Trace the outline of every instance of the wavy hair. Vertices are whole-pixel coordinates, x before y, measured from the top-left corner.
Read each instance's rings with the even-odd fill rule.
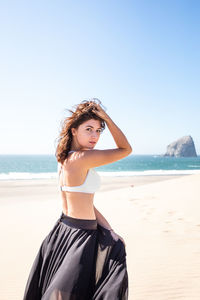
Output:
[[[84,122],[91,119],[99,120],[101,125],[101,131],[102,133],[105,128],[105,121],[101,118],[95,114],[96,113],[91,110],[96,109],[95,103],[96,105],[97,103],[102,105],[100,100],[96,98],[93,98],[89,100],[84,100],[79,104],[73,106],[74,110],[67,109],[71,114],[72,115],[68,117],[61,121],[61,129],[59,135],[57,139],[57,143],[55,155],[58,162],[62,164],[65,160],[66,159],[71,148],[72,138],[71,128],[77,128]]]

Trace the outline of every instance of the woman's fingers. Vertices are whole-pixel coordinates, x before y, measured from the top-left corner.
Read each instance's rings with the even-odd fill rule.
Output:
[[[96,114],[103,119],[106,119],[108,116],[105,112],[98,103],[96,107],[97,108],[93,108],[92,111]]]
[[[117,241],[119,238],[123,243],[126,248],[126,245],[124,239],[119,235],[115,232],[113,231],[111,231],[111,233],[115,241]]]

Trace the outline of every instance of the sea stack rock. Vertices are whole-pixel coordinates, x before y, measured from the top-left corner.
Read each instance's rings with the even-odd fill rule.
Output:
[[[167,152],[163,155],[166,156],[185,157],[196,157],[197,155],[195,148],[195,146],[193,140],[191,136],[185,136],[173,142],[167,146]]]

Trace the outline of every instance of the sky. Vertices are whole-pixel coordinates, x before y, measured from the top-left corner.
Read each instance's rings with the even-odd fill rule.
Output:
[[[192,0],[162,0],[140,0],[136,1],[116,0],[38,1],[6,1],[0,2],[0,106],[0,154],[55,154],[56,145],[55,141],[59,134],[61,120],[69,115],[66,111],[82,101],[94,97],[100,99],[110,117],[126,136],[133,149],[132,154],[164,154],[168,144],[186,135],[192,135],[197,152],[200,156],[200,132],[199,128],[200,100],[200,2]],[[112,136],[107,127],[94,149],[104,149],[117,148]]]

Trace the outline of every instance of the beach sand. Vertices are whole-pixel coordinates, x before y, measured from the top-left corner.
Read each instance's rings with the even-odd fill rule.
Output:
[[[144,176],[122,177],[102,177],[102,187],[95,195],[94,204],[107,219],[116,232],[123,237],[126,243],[127,263],[129,278],[129,300],[174,300],[178,299],[193,300],[200,299],[200,190],[199,186],[200,180],[200,175],[186,175],[182,176]],[[0,299],[5,300],[22,300],[26,282],[34,259],[43,240],[51,230],[63,210],[56,179],[44,179],[42,180],[17,180],[0,182],[0,209],[1,247],[0,266],[1,264],[0,280],[1,284]]]

